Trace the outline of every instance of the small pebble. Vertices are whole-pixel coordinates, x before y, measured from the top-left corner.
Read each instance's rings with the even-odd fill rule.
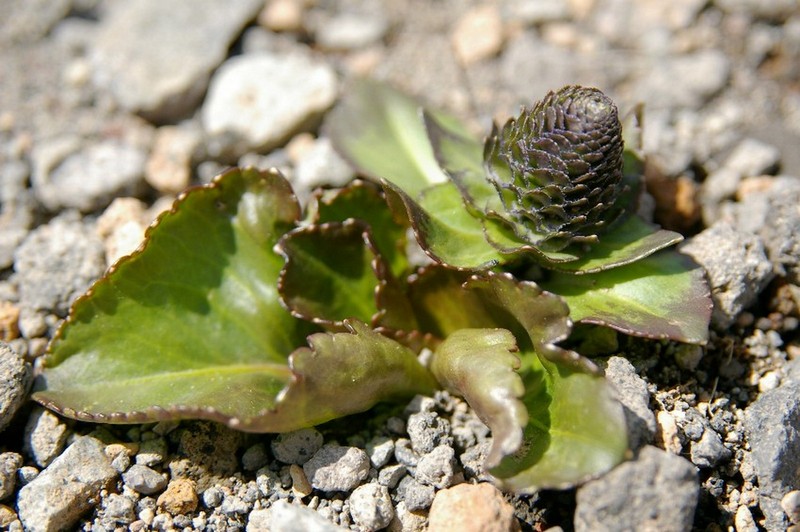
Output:
[[[312,493],[313,489],[306,476],[302,467],[296,464],[292,464],[289,468],[289,472],[292,479],[292,491],[301,498],[308,496]]]
[[[329,444],[324,446],[307,462],[302,466],[306,476],[314,488],[324,491],[350,491],[368,477],[370,465],[369,458],[364,451],[355,447],[344,447],[333,444]]]
[[[265,444],[261,443],[250,446],[242,455],[242,466],[247,471],[256,471],[268,463],[269,458]]]
[[[394,441],[390,438],[383,436],[376,436],[366,444],[366,450],[370,458],[371,463],[375,468],[379,469],[385,466],[394,454]]]
[[[448,445],[440,445],[421,457],[414,473],[414,478],[421,483],[433,486],[438,489],[443,489],[452,485],[456,473],[455,469],[456,463],[454,449]]]
[[[128,487],[144,495],[148,495],[160,492],[167,486],[167,481],[163,475],[146,466],[138,464],[133,464],[123,475],[123,480]]]
[[[170,481],[165,491],[157,498],[157,507],[173,515],[190,513],[196,510],[198,504],[198,500],[195,482],[189,479],[180,478]]]
[[[37,408],[31,416],[25,430],[24,448],[33,459],[35,463],[41,467],[46,467],[60,454],[64,447],[68,436],[68,427],[52,412],[42,408]]]
[[[800,490],[792,490],[782,497],[781,502],[781,507],[789,519],[790,522],[794,524],[800,524]]]
[[[301,465],[308,461],[321,447],[323,443],[323,437],[321,433],[313,428],[307,428],[292,432],[280,434],[273,439],[271,445],[272,452],[276,459],[287,464],[296,464]]]
[[[387,488],[379,484],[369,483],[359,486],[354,490],[349,499],[350,507],[350,513],[356,525],[365,530],[374,531],[387,527],[394,517],[394,509]]]

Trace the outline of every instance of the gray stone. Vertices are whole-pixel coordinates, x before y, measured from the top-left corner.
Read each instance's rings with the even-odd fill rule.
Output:
[[[632,364],[625,358],[614,356],[609,359],[605,370],[606,378],[610,381],[616,392],[617,399],[622,403],[628,430],[629,446],[634,451],[653,441],[657,427],[655,416],[649,407],[650,396],[648,391],[646,382],[637,374]]]
[[[26,362],[6,343],[0,341],[0,434],[4,430],[27,399],[27,395],[33,380],[33,373],[30,365]]]
[[[269,458],[266,446],[262,443],[257,443],[246,449],[242,456],[242,466],[247,471],[256,471],[268,463]]]
[[[369,456],[372,466],[379,469],[385,466],[394,455],[394,441],[390,438],[383,436],[374,436],[366,445],[366,451]]]
[[[800,489],[800,480],[796,474],[800,469],[800,383],[789,379],[777,388],[760,394],[759,398],[745,410],[744,427],[750,445],[752,460],[759,486],[759,504],[766,518],[766,527],[770,530],[784,529],[786,525],[786,518],[780,506],[780,500],[789,491]]]
[[[414,478],[421,483],[432,486],[439,489],[443,489],[452,485],[456,475],[456,464],[455,453],[452,447],[448,445],[439,445],[430,452],[425,454],[421,457],[414,473]]]
[[[469,478],[474,478],[483,481],[491,481],[491,476],[486,471],[484,466],[486,457],[492,444],[491,440],[485,440],[472,447],[469,448],[462,453],[459,458],[466,476]]]
[[[12,452],[5,452],[0,455],[0,502],[13,494],[16,484],[16,477],[18,469],[23,465],[23,458],[20,454]]]
[[[20,300],[24,308],[53,311],[60,316],[65,316],[71,302],[86,291],[90,284],[102,275],[106,267],[103,245],[100,239],[95,235],[90,226],[67,214],[53,219],[47,224],[40,226],[29,235],[17,249],[14,259],[15,278],[19,286]]]
[[[273,454],[277,460],[287,464],[296,464],[301,465],[308,461],[322,446],[324,439],[321,433],[312,427],[291,432],[279,434],[271,441],[271,447]]]
[[[33,480],[20,490],[17,501],[19,516],[26,530],[33,532],[53,532],[70,528],[99,499],[100,491],[118,477],[118,472],[111,467],[110,462],[104,451],[104,444],[94,438],[86,436],[79,438]]]
[[[41,467],[46,467],[60,454],[64,447],[68,436],[68,428],[55,414],[48,410],[41,408],[37,408],[32,413],[26,425],[24,436],[24,449],[37,465]]]
[[[401,464],[395,464],[381,468],[378,474],[378,483],[385,486],[390,489],[394,489],[407,472],[407,468]]]
[[[346,447],[333,444],[324,446],[308,461],[303,465],[303,469],[313,488],[328,492],[335,491],[351,491],[369,476],[370,465],[369,458],[363,450],[355,447]]]
[[[731,153],[724,166],[738,173],[743,177],[749,177],[758,176],[775,171],[780,163],[780,151],[774,146],[753,138],[745,138],[734,149]]]
[[[354,490],[349,499],[351,515],[355,524],[364,530],[375,531],[387,527],[394,517],[394,508],[388,490],[385,486],[373,482],[359,486]]]
[[[146,154],[144,150],[126,142],[115,140],[105,140],[88,146],[76,145],[75,150],[64,154],[62,158],[53,158],[48,164],[40,162],[34,169],[32,184],[36,196],[43,205],[52,211],[70,208],[88,212],[99,210],[107,206],[115,196],[135,196],[143,189]]]
[[[252,527],[248,524],[247,531],[251,532],[268,530],[272,532],[340,532],[348,529],[336,526],[313,510],[298,504],[291,504],[283,500],[275,502],[269,509],[268,529]],[[250,520],[254,518],[251,513]]]
[[[800,490],[792,490],[784,495],[781,500],[781,507],[791,523],[796,524],[800,524]]]
[[[5,269],[13,263],[13,252],[26,235],[34,222],[34,215],[35,201],[31,191],[27,186],[27,181],[30,173],[28,164],[20,160],[11,160],[0,163],[0,205],[2,206],[0,214],[0,268]]]
[[[115,524],[121,524],[126,525],[131,523],[135,517],[135,502],[130,498],[113,492],[103,499],[103,515],[105,519],[109,520]]]
[[[699,467],[704,468],[711,468],[729,460],[732,456],[732,451],[724,446],[721,438],[718,433],[713,430],[709,427],[706,427],[702,435],[698,441],[692,441],[690,448],[690,458],[692,462]]]
[[[168,483],[166,478],[161,474],[147,466],[138,464],[134,464],[122,475],[123,481],[128,487],[137,492],[145,495],[149,495],[157,493],[165,489]]]
[[[3,4],[3,18],[10,23],[0,24],[0,41],[14,43],[33,43],[45,37],[56,24],[69,14],[72,2],[68,0],[5,0]]]
[[[754,235],[743,233],[724,221],[718,223],[698,234],[681,247],[681,251],[690,256],[705,269],[709,280],[714,307],[712,314],[712,323],[721,330],[731,325],[740,312],[755,302],[760,292],[774,276],[771,263],[767,259],[762,241]]]
[[[699,484],[694,466],[685,459],[650,446],[645,446],[635,460],[623,463],[601,478],[588,482],[577,490],[574,523],[576,532],[603,530],[639,530],[684,531],[691,529],[699,494]]]
[[[400,500],[404,502],[408,511],[413,511],[424,510],[430,507],[435,496],[436,491],[433,486],[422,484],[410,476],[406,476],[400,482],[396,490],[396,500]]]
[[[735,213],[737,227],[743,231],[752,231],[762,238],[769,257],[778,273],[784,275],[791,283],[800,284],[800,211],[796,208],[800,201],[800,177],[780,176],[772,180],[771,187],[766,191],[748,194],[741,203],[736,206]]]
[[[212,486],[203,492],[202,497],[203,503],[206,507],[211,508],[215,508],[219,507],[222,503],[224,499],[225,495],[221,488]]]
[[[450,435],[450,425],[449,421],[439,416],[436,412],[426,411],[422,411],[409,416],[407,424],[407,429],[413,450],[419,454],[427,453],[433,450],[436,446],[444,444],[448,445],[452,444],[452,438]]]
[[[534,25],[563,20],[568,19],[570,15],[570,11],[569,4],[560,0],[514,0],[508,4],[508,8],[513,19],[528,24]]]
[[[274,148],[287,140],[296,133],[312,126],[333,103],[337,94],[337,82],[335,73],[330,66],[305,53],[278,54],[262,52],[232,58],[222,65],[212,78],[207,96],[201,112],[202,124],[207,134],[222,141],[218,151],[240,155],[250,149],[263,149]]]
[[[231,45],[246,24],[254,18],[263,4],[263,0],[237,0],[221,3],[211,0],[164,2],[157,0],[137,0],[112,5],[107,16],[101,21],[99,31],[92,47],[91,61],[94,66],[94,82],[100,87],[109,90],[123,108],[136,112],[155,122],[175,121],[193,111],[206,91],[211,73],[225,58]]]
[[[405,438],[400,438],[395,441],[394,454],[396,460],[401,464],[409,468],[415,468],[419,461],[420,457],[412,448],[411,441]]]

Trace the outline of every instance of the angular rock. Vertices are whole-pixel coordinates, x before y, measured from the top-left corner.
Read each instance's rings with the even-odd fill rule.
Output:
[[[369,458],[363,450],[355,447],[345,447],[334,444],[324,446],[308,461],[302,466],[307,478],[313,487],[326,492],[337,491],[351,491],[368,477],[370,465]]]
[[[371,464],[376,468],[380,469],[386,465],[394,454],[394,440],[384,436],[374,436],[366,445],[366,450],[370,458]]]
[[[322,446],[324,439],[321,433],[312,427],[291,432],[279,434],[271,441],[271,447],[273,454],[277,460],[287,464],[295,464],[302,465],[310,459]]]
[[[192,112],[206,91],[211,73],[225,58],[231,45],[248,22],[254,20],[264,0],[237,0],[221,3],[210,0],[164,2],[157,0],[136,0],[112,5],[108,15],[101,21],[97,37],[93,42],[91,60],[94,67],[95,84],[110,91],[123,108],[138,113],[152,121],[160,123],[173,121]]]
[[[719,222],[694,237],[681,247],[681,251],[690,256],[706,270],[710,285],[714,308],[712,314],[712,323],[721,330],[731,325],[740,312],[755,302],[759,293],[774,276],[772,266],[766,256],[763,243],[758,237],[738,230],[726,222]]]
[[[107,140],[79,148],[59,159],[54,159],[49,166],[41,165],[36,166],[32,179],[33,189],[40,202],[52,212],[67,208],[77,209],[84,212],[89,212],[104,208],[117,195],[136,195],[142,190],[146,155],[145,150],[125,142],[114,140]]]
[[[800,469],[800,382],[789,380],[775,389],[760,394],[759,398],[745,410],[744,425],[746,435],[750,444],[752,460],[759,486],[759,505],[766,518],[766,527],[770,530],[784,529],[786,525],[786,517],[780,505],[781,498],[790,491],[800,489],[800,479],[797,474]]]
[[[414,478],[421,483],[432,486],[438,489],[443,489],[453,484],[456,473],[456,466],[455,453],[452,447],[448,445],[439,445],[430,452],[425,454],[421,457],[414,473]]]
[[[374,483],[368,483],[355,488],[349,499],[350,505],[350,513],[356,525],[366,531],[375,531],[387,527],[394,517],[394,509],[387,487]]]
[[[5,429],[21,406],[25,403],[27,395],[33,380],[33,372],[31,366],[26,362],[5,342],[0,342],[0,434]]]
[[[508,532],[520,530],[519,523],[514,516],[514,508],[503,497],[502,493],[489,483],[478,484],[460,484],[438,492],[434,500],[429,513],[429,532],[444,532],[452,530],[465,531]]]
[[[422,411],[409,416],[407,424],[407,429],[413,450],[418,454],[422,454],[430,452],[439,445],[446,444],[452,444],[452,438],[450,435],[450,425],[449,421],[441,417],[436,412]]]
[[[247,471],[255,471],[266,465],[268,463],[269,459],[266,446],[262,443],[257,443],[246,449],[242,456],[242,466]]]
[[[33,480],[20,490],[17,500],[19,517],[26,529],[32,532],[54,532],[70,528],[99,498],[101,489],[109,485],[118,475],[104,452],[104,445],[95,438],[85,436],[79,438]]]
[[[220,144],[219,151],[224,154],[240,155],[250,149],[263,150],[275,147],[286,141],[294,134],[313,125],[333,103],[337,94],[337,82],[335,74],[331,67],[306,53],[279,54],[268,52],[262,52],[234,57],[221,66],[212,79],[201,113],[202,125],[207,134],[216,138]]]
[[[24,449],[33,459],[35,463],[41,467],[46,467],[62,452],[68,436],[68,431],[67,427],[60,418],[50,411],[42,408],[37,408],[31,415],[25,428],[24,441]]]
[[[733,456],[731,450],[725,447],[719,434],[707,426],[702,435],[698,441],[692,443],[690,447],[690,458],[692,462],[699,467],[704,468],[709,468],[714,467],[730,459]]]
[[[122,477],[125,484],[131,489],[139,493],[146,495],[151,495],[162,491],[167,485],[167,479],[161,474],[147,466],[135,464],[123,473]]]
[[[16,251],[14,258],[15,279],[18,283],[22,307],[34,310],[50,310],[61,316],[65,316],[72,301],[87,290],[90,284],[102,275],[106,267],[102,242],[93,233],[90,227],[79,220],[74,215],[65,214],[54,219],[30,233]]]
[[[635,451],[647,444],[652,442],[657,428],[656,419],[649,407],[649,401],[650,397],[646,383],[636,372],[632,364],[626,359],[616,356],[609,358],[605,371],[606,377],[612,384],[616,392],[617,399],[622,403],[625,415],[630,448]]]
[[[651,446],[645,446],[635,460],[623,463],[601,478],[589,482],[577,489],[574,527],[577,532],[603,530],[690,530],[699,494],[699,484],[694,466],[683,458],[670,454]]]
[[[158,507],[173,515],[190,513],[196,510],[198,503],[198,498],[196,490],[196,484],[189,479],[175,479],[170,481],[165,491],[158,497],[157,502]]]
[[[397,500],[402,500],[409,511],[418,511],[428,509],[431,505],[437,492],[433,486],[421,484],[411,476],[407,476],[400,480],[396,490],[396,494]]]
[[[23,458],[20,454],[12,452],[5,452],[0,455],[0,502],[13,494],[15,488],[17,471],[23,465]]]
[[[736,227],[745,232],[749,231],[759,235],[763,241],[770,259],[776,271],[795,284],[800,284],[800,213],[796,207],[800,202],[800,179],[793,176],[782,176],[772,179],[770,187],[766,190],[749,194],[735,207]]]

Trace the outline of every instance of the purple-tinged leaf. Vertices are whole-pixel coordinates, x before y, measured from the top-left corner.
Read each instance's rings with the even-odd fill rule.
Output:
[[[576,321],[607,326],[630,335],[659,339],[669,339],[688,343],[703,344],[708,340],[708,326],[712,305],[709,288],[703,270],[687,256],[672,250],[664,250],[636,262],[618,268],[579,276],[562,273],[554,273],[551,278],[541,283],[544,287],[560,294],[570,306],[572,318]]]

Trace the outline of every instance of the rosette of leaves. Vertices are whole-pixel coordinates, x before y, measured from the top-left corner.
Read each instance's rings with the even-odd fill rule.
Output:
[[[231,169],[209,184],[186,192],[150,228],[140,249],[117,263],[78,300],[50,343],[33,399],[63,414],[81,420],[121,423],[193,418],[211,419],[248,432],[283,432],[370,409],[376,403],[445,389],[463,396],[492,430],[493,441],[485,467],[508,488],[519,491],[569,486],[606,471],[624,458],[627,448],[623,413],[596,364],[559,344],[569,338],[574,321],[600,325],[642,336],[703,343],[711,305],[701,272],[684,257],[664,248],[681,238],[638,219],[626,203],[634,199],[632,181],[624,175],[610,212],[621,212],[607,227],[598,214],[591,232],[560,225],[557,232],[574,231],[575,238],[539,238],[543,225],[530,232],[517,231],[493,182],[502,170],[499,147],[484,166],[483,147],[451,116],[422,109],[417,102],[383,85],[361,81],[335,111],[328,125],[340,148],[372,182],[357,181],[342,189],[319,191],[305,210],[299,206],[287,181],[275,170]],[[409,233],[435,262],[420,269],[407,255]],[[511,274],[530,262],[544,267],[549,273],[536,281]],[[429,366],[418,361],[423,348],[433,352]]]

